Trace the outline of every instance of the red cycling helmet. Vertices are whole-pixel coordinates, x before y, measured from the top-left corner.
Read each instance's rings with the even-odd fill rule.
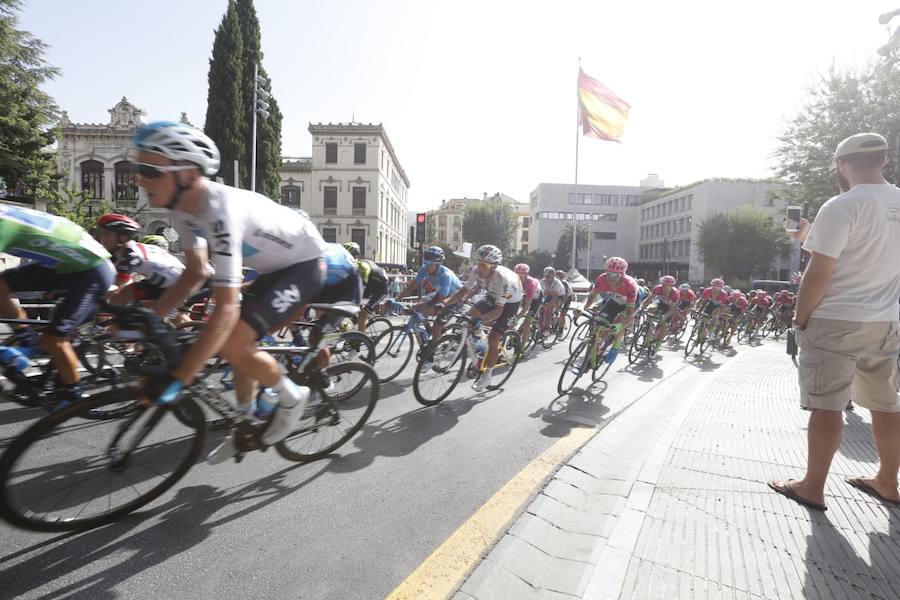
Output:
[[[138,222],[131,218],[125,215],[114,213],[101,216],[97,221],[97,226],[104,230],[131,235],[135,235],[139,232],[141,228]]]
[[[520,274],[528,275],[530,271],[530,266],[524,263],[520,263],[515,265],[514,269],[515,273]]]
[[[676,280],[673,276],[667,275],[660,278],[659,283],[663,286],[673,286],[676,284]]]
[[[624,275],[627,271],[628,265],[627,261],[619,257],[611,257],[606,261],[605,266],[605,270],[608,272]]]

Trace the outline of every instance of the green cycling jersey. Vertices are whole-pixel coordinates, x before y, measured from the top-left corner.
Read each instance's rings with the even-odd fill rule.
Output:
[[[7,205],[0,205],[0,251],[32,261],[62,274],[82,272],[95,267],[104,261],[110,259],[110,255],[101,244],[89,235],[84,229],[65,218],[22,207]]]
[[[370,277],[371,277],[375,280],[387,281],[387,275],[383,268],[373,261],[365,258],[361,258],[356,260],[356,265],[364,284],[368,284]]]

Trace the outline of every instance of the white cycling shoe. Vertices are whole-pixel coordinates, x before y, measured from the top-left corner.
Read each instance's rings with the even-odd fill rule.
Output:
[[[310,390],[306,387],[298,387],[296,403],[292,406],[284,406],[284,400],[280,399],[269,424],[261,436],[261,442],[268,446],[273,445],[283,440],[293,431],[303,415],[310,397]]]

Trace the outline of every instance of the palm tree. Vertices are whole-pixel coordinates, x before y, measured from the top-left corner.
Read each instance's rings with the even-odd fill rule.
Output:
[[[579,251],[587,250],[589,238],[589,229],[587,224],[581,223],[576,225],[572,224],[565,225],[558,242],[558,254],[561,252],[567,255],[571,256],[573,230],[576,231],[575,256],[571,264],[573,268],[577,268],[577,261]]]

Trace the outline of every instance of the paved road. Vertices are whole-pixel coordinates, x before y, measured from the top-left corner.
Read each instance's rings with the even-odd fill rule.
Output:
[[[229,463],[215,467],[199,464],[171,491],[145,511],[118,524],[74,536],[62,537],[18,531],[0,523],[0,598],[180,598],[383,598],[476,510],[529,462],[576,426],[596,424],[653,390],[662,391],[672,376],[680,373],[678,389],[687,392],[692,384],[685,371],[714,369],[729,358],[718,354],[698,365],[684,362],[680,352],[665,350],[657,363],[625,371],[624,356],[608,376],[608,387],[601,384],[589,394],[556,399],[556,383],[567,349],[561,344],[522,363],[503,391],[477,396],[462,384],[447,401],[433,408],[421,408],[411,393],[412,368],[383,388],[382,398],[367,426],[335,458],[307,465],[288,463],[272,452],[248,456],[241,464]],[[5,445],[35,413],[4,404],[0,408],[0,444]],[[211,448],[221,436],[212,435]]]

